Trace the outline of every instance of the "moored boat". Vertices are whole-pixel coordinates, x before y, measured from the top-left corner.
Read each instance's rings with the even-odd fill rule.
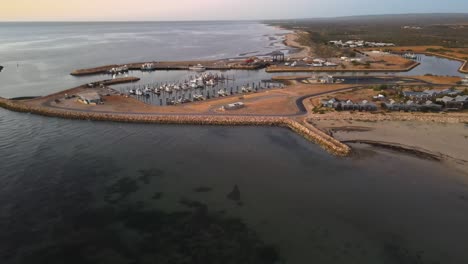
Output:
[[[405,58],[415,60],[413,59],[417,59],[417,55],[413,53],[406,53],[402,56]]]
[[[222,89],[220,90],[219,90],[217,94],[221,97],[224,97],[228,95],[227,92]]]
[[[207,68],[200,64],[197,65],[189,67],[189,70],[194,71],[205,71],[206,69]]]
[[[144,63],[143,65],[142,63],[141,70],[144,71],[154,71],[156,68],[154,64],[155,63]]]

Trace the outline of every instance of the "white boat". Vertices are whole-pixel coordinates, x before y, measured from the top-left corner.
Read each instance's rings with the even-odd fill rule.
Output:
[[[109,75],[110,74],[121,74],[125,72],[128,72],[129,70],[128,66],[126,65],[118,67],[111,68],[110,70],[108,70]]]
[[[141,70],[144,71],[152,71],[156,69],[153,63],[144,63],[143,65],[142,63]]]
[[[198,94],[194,94],[196,95],[193,95],[194,100],[197,101],[202,101],[206,99],[202,96],[204,95]]]
[[[202,66],[204,65],[199,64],[198,65],[189,67],[189,70],[194,71],[205,71],[206,69],[206,67]]]
[[[136,95],[141,96],[144,94],[142,90],[138,89],[137,89],[135,93]]]
[[[242,86],[241,91],[243,93],[249,93],[253,91],[249,88],[251,87],[248,87]]]
[[[417,59],[417,55],[413,53],[406,53],[402,56],[405,58],[410,59]]]
[[[188,90],[192,87],[187,83],[184,83],[182,86],[182,90]]]
[[[136,93],[135,89],[130,89],[129,92],[129,94],[135,95]]]
[[[144,92],[147,93],[151,92],[153,90],[148,86],[147,85],[144,89]]]
[[[217,94],[222,97],[229,95],[226,93],[227,92],[222,89],[220,90],[219,90]]]
[[[210,86],[215,86],[215,81],[212,79],[211,79],[205,83],[207,84],[205,85]]]

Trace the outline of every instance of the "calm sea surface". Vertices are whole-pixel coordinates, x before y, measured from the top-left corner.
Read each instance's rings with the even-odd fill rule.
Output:
[[[468,238],[468,196],[467,175],[438,163],[391,152],[356,146],[356,154],[350,158],[337,158],[286,129],[255,127],[215,127],[146,125],[66,120],[15,113],[0,108],[0,263],[312,263],[466,263]],[[261,54],[284,48],[281,44],[282,31],[252,22],[226,23],[115,23],[61,24],[0,24],[0,64],[7,67],[0,75],[0,96],[6,97],[45,94],[87,82],[67,75],[72,69],[103,64],[151,59],[186,59],[234,57],[250,52]]]
[[[5,66],[1,76],[2,86],[0,90],[0,96],[11,97],[30,95],[42,95],[72,87],[94,80],[102,80],[102,75],[86,78],[77,78],[69,75],[74,69],[85,68],[109,64],[145,61],[184,60],[206,60],[267,54],[275,50],[286,50],[282,43],[282,36],[288,31],[279,30],[262,24],[249,22],[206,22],[136,23],[0,23],[0,65]]]

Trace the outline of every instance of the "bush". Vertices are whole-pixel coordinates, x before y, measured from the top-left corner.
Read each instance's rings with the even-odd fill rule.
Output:
[[[379,86],[379,89],[382,90],[387,90],[388,88],[389,87],[385,84],[383,84]]]

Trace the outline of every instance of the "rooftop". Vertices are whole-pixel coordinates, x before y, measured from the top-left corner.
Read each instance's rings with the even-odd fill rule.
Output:
[[[81,98],[81,99],[91,101],[100,100],[101,98],[101,97],[98,93],[94,91],[89,91],[91,92],[84,92],[77,95]]]

